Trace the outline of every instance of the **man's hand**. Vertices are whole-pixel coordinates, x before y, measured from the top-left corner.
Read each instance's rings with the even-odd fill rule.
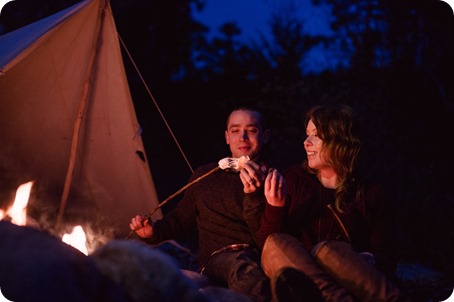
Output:
[[[245,193],[252,193],[256,191],[259,187],[263,186],[265,180],[267,168],[256,163],[252,161],[248,161],[247,163],[244,163],[243,167],[240,171],[240,178],[243,184]]]
[[[132,219],[130,225],[131,230],[135,232],[139,237],[144,238],[150,238],[153,234],[153,225],[150,219],[146,218],[147,217],[140,215],[138,215],[133,218]]]

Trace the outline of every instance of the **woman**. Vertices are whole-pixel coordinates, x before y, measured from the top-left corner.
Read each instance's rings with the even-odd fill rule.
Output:
[[[380,186],[366,182],[365,178],[360,175],[360,157],[361,143],[354,124],[354,114],[351,107],[343,105],[316,106],[307,113],[305,120],[306,136],[304,143],[307,158],[302,165],[289,168],[282,177],[277,171],[267,177],[264,188],[267,201],[260,230],[260,240],[263,244],[262,265],[268,276],[274,280],[274,288],[296,272],[283,269],[289,266],[307,276],[318,286],[324,301],[400,301],[405,299],[398,288],[390,282],[396,267],[394,225],[392,205]],[[277,186],[281,188],[277,194],[272,189]]]

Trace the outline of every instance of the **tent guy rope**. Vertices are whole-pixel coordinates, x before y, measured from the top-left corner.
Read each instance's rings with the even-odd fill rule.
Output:
[[[191,172],[191,173],[195,171],[194,170],[181,147],[176,137],[170,127],[160,108],[152,94],[137,66],[126,46],[120,35],[117,33],[119,41],[120,41],[131,62],[133,65],[145,88],[146,89],[148,94],[153,102],[157,110],[170,133],[177,146],[186,162]]]

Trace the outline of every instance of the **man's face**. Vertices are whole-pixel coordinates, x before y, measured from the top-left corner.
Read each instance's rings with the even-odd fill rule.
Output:
[[[247,110],[236,110],[231,113],[228,120],[227,128],[225,132],[225,136],[226,142],[229,146],[233,157],[249,156],[252,161],[257,158],[262,148],[263,144],[267,143],[268,139],[268,134],[264,132],[263,125],[261,125],[259,113]]]

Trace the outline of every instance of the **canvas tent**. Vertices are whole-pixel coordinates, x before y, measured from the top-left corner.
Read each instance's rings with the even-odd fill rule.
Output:
[[[14,31],[0,36],[0,139],[3,156],[21,164],[33,178],[37,187],[46,192],[46,198],[38,203],[45,215],[56,218],[62,217],[64,223],[77,216],[90,223],[112,227],[118,237],[129,233],[129,223],[132,216],[138,213],[148,213],[159,203],[148,164],[124,69],[117,33],[109,2],[105,0],[84,0],[67,9]],[[158,210],[152,218],[160,218],[163,214]]]

